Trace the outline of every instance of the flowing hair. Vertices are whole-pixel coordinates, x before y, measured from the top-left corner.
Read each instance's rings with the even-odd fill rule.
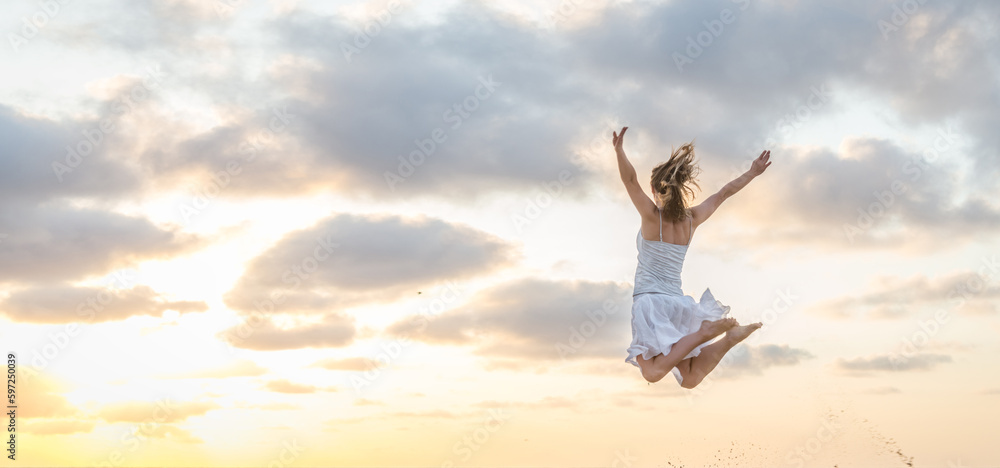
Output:
[[[657,203],[661,207],[665,217],[674,222],[681,222],[687,217],[688,211],[686,196],[694,197],[694,192],[690,185],[700,188],[695,179],[700,172],[700,168],[694,161],[694,148],[693,141],[673,150],[668,161],[655,167],[652,172],[651,181]]]

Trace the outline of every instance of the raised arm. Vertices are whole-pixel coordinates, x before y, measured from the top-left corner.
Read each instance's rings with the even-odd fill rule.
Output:
[[[613,132],[613,143],[617,156],[618,165],[621,178],[632,202],[642,217],[652,219],[657,217],[657,208],[655,204],[644,191],[639,183],[635,169],[626,156],[623,149],[623,142],[625,133],[628,127],[623,127],[620,133]]]
[[[769,162],[770,150],[764,150],[759,157],[754,160],[750,169],[745,173],[725,185],[716,193],[710,196],[700,204],[691,208],[693,223],[696,226],[706,221],[718,208],[727,199],[738,192],[755,178],[764,172],[771,163]]]

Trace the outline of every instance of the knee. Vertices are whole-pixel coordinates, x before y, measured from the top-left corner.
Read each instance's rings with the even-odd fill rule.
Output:
[[[702,377],[690,374],[685,378],[681,381],[681,387],[687,389],[691,389],[695,388],[699,384],[700,384],[703,379]]]
[[[643,370],[642,373],[643,377],[650,383],[655,383],[659,381],[666,376],[667,372],[659,370],[653,369]]]

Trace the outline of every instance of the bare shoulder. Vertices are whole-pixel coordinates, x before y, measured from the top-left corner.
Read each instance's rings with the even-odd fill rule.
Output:
[[[643,237],[647,239],[654,239],[658,238],[660,227],[660,223],[659,212],[654,205],[652,212],[645,212],[641,213],[641,225],[640,227]]]
[[[696,227],[707,221],[708,215],[705,211],[704,202],[689,208],[689,213],[692,219],[692,226]]]

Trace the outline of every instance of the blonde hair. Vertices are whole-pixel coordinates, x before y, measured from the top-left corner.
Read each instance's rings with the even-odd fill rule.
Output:
[[[652,170],[651,183],[654,189],[657,205],[661,207],[665,218],[675,222],[683,221],[687,216],[688,210],[686,196],[694,197],[694,192],[688,184],[701,188],[694,179],[700,173],[700,169],[694,161],[694,149],[693,141],[673,150],[668,161],[657,166]]]

